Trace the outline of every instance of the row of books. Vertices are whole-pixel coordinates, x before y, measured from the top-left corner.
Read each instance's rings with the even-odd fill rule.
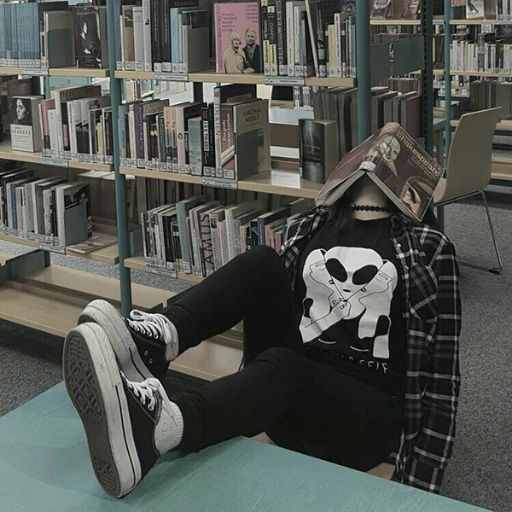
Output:
[[[227,85],[214,88],[214,103],[188,102],[171,105],[168,100],[139,101],[120,106],[119,126],[121,153],[121,163],[125,165],[171,172],[221,178],[235,181],[270,169],[269,129],[268,120],[268,101],[256,98],[256,87],[252,85]]]
[[[491,43],[485,42],[483,37],[477,42],[473,42],[465,40],[461,41],[454,40],[451,44],[450,51],[452,65],[451,66],[452,70],[456,71],[495,72],[500,72],[505,73],[512,72],[512,42],[504,43],[497,42]]]
[[[496,19],[506,21],[512,20],[512,12],[510,0],[451,0],[451,4],[452,10],[451,15],[452,19],[482,19],[489,20]],[[371,10],[370,17],[376,19],[417,19],[420,7],[420,0],[371,0]],[[444,9],[443,0],[438,0],[434,2],[434,15],[442,15]]]
[[[48,2],[0,2],[0,66],[11,66],[29,68],[40,68],[76,66],[83,68],[108,68],[108,58],[106,28],[106,6],[84,5],[69,6],[67,1],[50,1]]]
[[[50,100],[37,95],[23,96],[14,96],[9,98],[9,118],[11,146],[13,150],[32,152],[42,151],[43,157],[97,163],[112,163],[113,148],[112,117],[112,110],[110,106],[110,96],[102,95],[100,84],[53,90]]]
[[[27,169],[13,162],[0,165],[0,232],[10,235],[37,241],[43,246],[56,251],[64,251],[67,246],[85,241],[92,235],[92,220],[90,208],[90,189],[88,184],[81,181],[68,182],[64,177],[37,178],[33,169]]]
[[[282,207],[265,213],[259,200],[249,201],[240,204],[224,206],[218,201],[213,201],[207,196],[196,195],[176,203],[163,205],[142,213],[141,220],[143,231],[144,259],[147,267],[169,273],[181,272],[201,276],[208,276],[238,255],[258,245],[267,245],[279,251],[283,242],[288,224],[313,206],[312,200],[297,199]]]
[[[504,119],[512,116],[512,82],[499,82],[495,80],[475,80],[470,82],[469,87],[469,110],[475,111],[502,106],[503,110],[501,114]]]
[[[372,88],[371,107],[371,132],[375,132],[387,122],[398,122],[414,137],[420,137],[421,101],[421,96],[419,92],[419,83],[417,79],[407,80],[398,79],[390,81],[390,85],[400,85],[406,92],[401,92],[392,89],[388,86],[376,86]],[[357,89],[348,87],[344,88],[339,87],[335,88],[325,88],[313,93],[314,119],[334,120],[337,124],[340,156],[344,155],[355,146],[357,139]]]
[[[208,9],[200,9],[196,0],[143,0],[141,5],[122,5],[119,17],[119,36],[116,66],[119,70],[154,71],[186,75],[190,72],[207,70],[210,53],[210,13]]]
[[[142,4],[122,5],[119,12],[118,43],[116,65],[118,69],[180,74],[208,70],[210,54],[214,53],[217,72],[235,74],[264,73],[269,76],[316,76],[346,77],[354,75],[355,21],[355,0],[273,0],[215,1],[212,9],[200,7],[197,0],[143,0]]]

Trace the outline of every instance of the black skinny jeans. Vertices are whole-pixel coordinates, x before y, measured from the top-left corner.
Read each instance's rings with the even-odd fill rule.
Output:
[[[244,370],[200,387],[171,397],[178,405],[184,417],[184,435],[180,447],[194,451],[240,435],[251,437],[265,431],[276,444],[296,451],[365,471],[384,461],[390,452],[397,449],[402,426],[402,407],[400,399],[367,383],[354,378],[315,360],[302,343],[288,274],[281,259],[274,250],[267,247],[258,247],[235,258],[201,283],[175,297],[165,313],[179,331],[180,353],[206,339],[226,331],[244,319]]]

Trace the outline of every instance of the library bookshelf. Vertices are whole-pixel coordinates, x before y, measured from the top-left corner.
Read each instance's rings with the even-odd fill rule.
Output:
[[[109,165],[47,159],[40,154],[13,152],[8,141],[0,144],[0,158],[44,165],[55,165],[72,170],[114,171],[116,182],[116,199],[118,211],[118,243],[92,253],[84,257],[112,265],[119,265],[120,280],[57,266],[41,265],[14,279],[0,280],[0,318],[63,337],[75,325],[81,309],[93,298],[102,297],[114,303],[126,314],[132,306],[143,310],[157,310],[166,305],[173,293],[167,291],[131,283],[130,271],[148,271],[143,257],[129,254],[125,199],[125,177],[129,175],[143,178],[167,180],[199,185],[206,185],[202,177],[136,168],[120,165],[120,151],[116,127],[114,130],[114,165]],[[261,74],[218,74],[210,71],[191,73],[181,79],[196,83],[221,83],[358,87],[358,135],[361,140],[369,135],[370,85],[370,63],[368,57],[370,25],[420,25],[420,20],[369,20],[368,4],[363,1],[357,11],[356,28],[358,40],[356,45],[358,68],[355,78],[323,78],[309,77],[298,79],[293,83],[288,80],[270,79]],[[241,336],[231,331],[204,343],[180,356],[171,366],[175,370],[207,380],[212,380],[235,371],[240,367],[241,353]],[[117,119],[117,108],[121,102],[121,80],[176,80],[175,76],[152,72],[116,71],[114,31],[116,16],[112,2],[108,2],[109,69],[52,68],[48,70],[21,68],[0,68],[0,74],[18,74],[24,76],[56,76],[102,78],[109,78],[114,119]],[[269,173],[252,177],[237,183],[238,190],[297,197],[315,198],[321,185],[301,179],[299,187],[278,185]],[[509,177],[512,181],[512,161],[508,164],[503,160],[497,160],[496,178],[503,179],[510,167]],[[35,251],[30,253],[38,256],[37,244],[31,241],[2,235],[0,239],[26,245]],[[16,267],[16,259],[0,253],[0,273],[9,266]],[[201,282],[203,278],[189,274],[179,273],[174,277],[195,284]],[[427,12],[428,0],[421,0],[422,12]],[[433,24],[426,13],[423,22]],[[431,65],[427,65],[425,71],[432,72]]]

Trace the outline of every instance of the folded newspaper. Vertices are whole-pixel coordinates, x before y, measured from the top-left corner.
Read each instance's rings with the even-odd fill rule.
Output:
[[[443,169],[398,123],[387,123],[384,127],[343,157],[315,199],[317,205],[333,205],[344,194],[346,190],[362,176],[367,175],[389,198],[403,213],[421,221],[431,202],[435,190],[443,174]]]

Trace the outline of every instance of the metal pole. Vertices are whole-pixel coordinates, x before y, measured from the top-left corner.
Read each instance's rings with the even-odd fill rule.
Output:
[[[425,140],[425,149],[429,154],[433,154],[433,82],[433,2],[430,0],[421,0],[421,22],[420,20],[421,33],[424,38],[424,66],[421,77],[422,83],[423,107],[423,133]]]
[[[369,1],[357,2],[356,17],[356,76],[357,80],[358,142],[360,143],[370,136],[371,104],[371,86],[370,45]]]
[[[130,270],[124,266],[125,259],[130,256],[129,235],[127,217],[126,184],[125,176],[120,173],[120,157],[118,121],[118,106],[121,102],[121,82],[115,78],[116,58],[115,23],[119,23],[119,13],[115,12],[118,2],[114,0],[107,0],[107,13],[110,89],[111,99],[113,130],[113,166],[115,174],[115,186],[117,230],[119,253],[119,271],[121,302],[121,311],[123,316],[127,316],[131,308],[132,300]]]

